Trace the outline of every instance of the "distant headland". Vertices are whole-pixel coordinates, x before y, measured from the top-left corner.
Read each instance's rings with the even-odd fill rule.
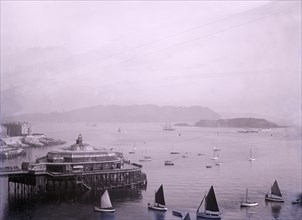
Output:
[[[119,122],[167,122],[184,121],[193,122],[202,119],[213,120],[221,118],[219,114],[207,107],[199,106],[192,106],[188,107],[178,106],[161,106],[148,104],[150,105],[129,105],[125,106],[117,105],[100,105],[63,112],[41,113],[26,114],[10,116],[5,120],[16,121],[45,122]]]
[[[194,124],[191,125],[187,123],[176,123],[175,126],[187,126],[206,127],[224,127],[245,128],[259,128],[263,129],[276,128],[285,127],[269,121],[265,119],[255,118],[234,118],[232,119],[228,119],[208,120],[200,120]]]

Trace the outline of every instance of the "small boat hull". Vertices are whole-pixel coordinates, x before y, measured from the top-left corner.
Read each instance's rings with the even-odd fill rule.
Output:
[[[182,213],[174,210],[172,210],[172,215],[180,217],[183,217]]]
[[[164,165],[167,166],[174,166],[174,163],[171,161],[165,161]]]
[[[163,211],[167,211],[168,210],[167,207],[156,206],[148,204],[148,208],[152,210]]]
[[[281,198],[267,197],[265,197],[266,202],[267,201],[274,202],[283,202],[285,201]]]
[[[103,212],[110,213],[115,212],[115,209],[113,208],[104,208],[94,207],[94,211]]]
[[[241,207],[251,207],[258,206],[258,203],[256,202],[242,202],[241,205]]]
[[[297,199],[293,201],[292,200],[292,204],[297,204],[301,203],[301,199]]]
[[[214,214],[202,212],[196,212],[196,214],[197,218],[212,219],[221,219],[221,218],[220,214]]]

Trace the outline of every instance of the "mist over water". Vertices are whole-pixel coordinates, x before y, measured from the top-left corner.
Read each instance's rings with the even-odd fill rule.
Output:
[[[145,219],[167,219],[180,219],[172,215],[171,210],[178,210],[184,213],[189,212],[192,220],[196,218],[195,212],[207,190],[213,185],[220,210],[222,214],[222,219],[238,220],[247,219],[279,219],[294,220],[301,219],[302,209],[300,205],[292,205],[291,201],[297,198],[301,191],[301,140],[294,128],[280,128],[246,134],[236,132],[240,129],[232,128],[214,128],[176,127],[176,131],[168,132],[162,130],[163,123],[102,123],[94,125],[83,123],[37,123],[32,125],[34,130],[44,133],[50,137],[57,138],[67,141],[66,146],[72,145],[80,132],[83,136],[83,141],[97,147],[112,148],[116,151],[123,152],[125,158],[133,162],[143,164],[143,170],[147,175],[148,183],[146,191],[137,189],[116,191],[110,192],[113,205],[117,211],[112,214],[101,214],[93,211],[93,206],[98,205],[98,199],[88,194],[67,198],[44,199],[33,204],[18,204],[8,203],[7,196],[7,179],[1,177],[1,219],[112,219],[116,220]],[[26,156],[3,161],[3,166],[20,165],[22,161],[33,161],[38,157],[46,155],[48,151],[64,147],[60,146],[37,148],[28,148]],[[165,198],[168,210],[165,214],[147,210],[147,204],[153,202],[155,192],[162,183],[164,187]],[[263,198],[276,178],[285,201],[283,204],[266,203]],[[240,208],[240,201],[245,195],[245,188],[249,188],[249,197],[260,204],[256,207],[248,208]],[[220,148],[220,166],[216,166],[212,159],[214,146]],[[164,166],[164,160],[172,160],[175,166]],[[249,162],[250,148],[257,159]],[[138,162],[146,156],[152,157],[151,162]],[[181,154],[171,155],[170,151],[177,151]],[[136,154],[128,154],[135,149]],[[205,167],[212,164],[212,168]],[[122,132],[117,132],[119,127]]]

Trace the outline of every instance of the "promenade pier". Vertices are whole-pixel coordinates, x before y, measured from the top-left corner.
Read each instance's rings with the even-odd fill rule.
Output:
[[[95,148],[88,144],[84,143],[80,134],[75,144],[67,148],[60,150],[48,152],[46,156],[39,158],[34,162],[23,162],[21,168],[15,166],[2,168],[0,172],[0,176],[6,176],[8,179],[8,189],[9,195],[13,194],[15,198],[30,198],[36,195],[46,193],[62,193],[66,192],[91,191],[95,193],[101,190],[108,189],[140,187],[146,187],[147,183],[146,175],[142,171],[142,166],[138,164],[132,163],[124,160],[122,153],[109,150]]]

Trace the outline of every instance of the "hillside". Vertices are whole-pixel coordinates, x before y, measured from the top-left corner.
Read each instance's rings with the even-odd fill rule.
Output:
[[[186,121],[193,122],[201,119],[208,120],[212,120],[219,119],[220,115],[208,108],[199,106],[185,107],[166,106],[148,105],[131,105],[127,106],[111,105],[101,105],[92,107],[79,109],[71,111],[59,113],[58,112],[52,113],[45,113],[29,114],[10,117],[9,120],[20,121],[41,121],[72,122],[169,122]]]

